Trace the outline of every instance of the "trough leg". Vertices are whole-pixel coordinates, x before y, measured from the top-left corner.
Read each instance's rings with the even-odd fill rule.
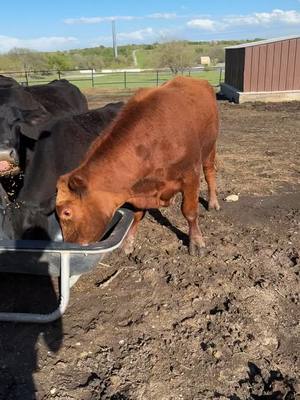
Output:
[[[189,228],[189,253],[192,255],[203,255],[203,251],[205,247],[205,243],[200,229],[198,223],[198,217],[199,213],[198,208],[198,201],[200,181],[198,174],[192,174],[185,178],[185,181],[182,190],[182,194],[183,198],[181,207],[182,213],[188,222]]]
[[[58,308],[51,313],[47,314],[32,313],[28,313],[6,312],[0,313],[0,321],[22,322],[45,323],[51,322],[61,317],[65,311],[67,307],[69,301],[70,287],[69,278],[70,280],[70,257],[69,253],[62,253],[61,256],[60,286],[60,302]]]

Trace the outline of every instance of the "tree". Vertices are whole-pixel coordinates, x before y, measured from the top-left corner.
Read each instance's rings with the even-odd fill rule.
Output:
[[[215,64],[219,62],[224,62],[225,60],[225,51],[223,46],[218,45],[214,45],[208,49],[208,54],[210,57],[213,63]]]
[[[70,69],[70,61],[68,57],[68,56],[65,55],[60,53],[51,53],[47,55],[47,60],[48,68],[51,69],[62,70],[66,70]]]
[[[190,67],[194,64],[195,58],[195,52],[192,46],[189,46],[187,42],[183,41],[173,41],[166,43],[162,44],[158,47],[156,56],[157,62],[157,67],[166,67],[170,68],[173,74],[178,74],[178,72],[183,72],[183,70]]]
[[[85,58],[85,66],[91,69],[102,69],[104,65],[104,64],[103,60],[101,56],[94,54],[96,55],[87,55]]]
[[[86,60],[84,56],[80,53],[75,53],[70,57],[72,58],[73,68],[76,69],[85,69],[86,67]]]
[[[7,53],[8,57],[12,60],[14,60],[14,64],[18,64],[19,65],[19,69],[33,70],[37,71],[38,70],[42,70],[46,68],[47,64],[44,54],[40,52],[24,48],[14,48]]]

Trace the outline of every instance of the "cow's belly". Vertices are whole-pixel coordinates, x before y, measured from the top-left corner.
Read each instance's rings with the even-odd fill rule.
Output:
[[[171,198],[180,191],[181,185],[179,181],[174,181],[170,182],[166,182],[160,185],[159,190],[155,190],[150,192],[146,192],[138,196],[132,197],[128,202],[137,208],[146,209],[163,207],[167,207],[170,203]]]
[[[168,206],[173,196],[181,190],[181,186],[180,182],[170,182],[159,194],[159,199],[161,203],[161,206]]]

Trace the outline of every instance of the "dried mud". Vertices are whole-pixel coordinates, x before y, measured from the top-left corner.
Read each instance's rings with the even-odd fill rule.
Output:
[[[70,305],[62,320],[44,326],[4,323],[0,324],[0,400],[48,399],[105,400],[171,400],[214,399],[227,400],[300,399],[300,393],[300,189],[300,103],[237,105],[220,101],[221,131],[218,147],[218,184],[221,209],[218,213],[205,210],[206,187],[203,182],[199,204],[201,210],[200,223],[207,245],[207,254],[204,258],[190,257],[187,250],[187,225],[180,212],[180,195],[169,209],[150,211],[141,223],[134,252],[129,258],[119,250],[106,257],[92,272],[82,276],[72,289]],[[23,278],[2,274],[0,301],[8,309],[16,304],[15,296],[20,293],[21,310],[32,302],[42,309],[53,306],[57,299],[48,279]],[[239,201],[230,204],[224,201],[228,194],[239,194]],[[103,100],[93,92],[91,107],[99,106]]]

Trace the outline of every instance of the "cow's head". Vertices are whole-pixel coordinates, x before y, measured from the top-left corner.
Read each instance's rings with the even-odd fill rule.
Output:
[[[0,89],[0,176],[11,174],[15,174],[19,172],[20,148],[21,135],[33,140],[37,140],[41,132],[41,127],[49,118],[49,114],[40,103],[34,100],[30,93],[26,93],[23,88]]]
[[[99,190],[93,190],[87,179],[83,175],[76,173],[74,174],[70,173],[59,178],[57,185],[56,209],[63,235],[64,240],[68,242],[78,243],[84,245],[95,242],[101,239],[109,222],[113,216],[118,207],[124,203],[120,195]]]

